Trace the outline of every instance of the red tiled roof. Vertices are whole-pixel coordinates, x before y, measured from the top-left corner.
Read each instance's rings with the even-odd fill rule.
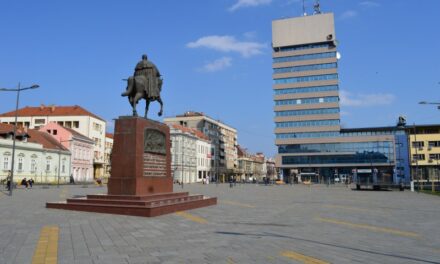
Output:
[[[195,135],[195,136],[204,140],[209,140],[209,137],[207,136],[202,132],[198,130],[193,128],[189,128],[181,125],[176,124],[172,124],[173,128]]]
[[[110,133],[106,133],[106,137],[114,139],[112,138],[114,138],[114,134]]]
[[[73,136],[80,138],[84,140],[90,141],[94,141],[92,139],[78,132],[71,128],[65,127],[63,125],[63,128],[67,130],[71,133],[72,133]]]
[[[29,107],[25,107],[18,110],[18,116],[63,116],[91,116],[101,120],[105,122],[105,120],[83,108],[77,105],[72,106],[51,106]],[[0,117],[11,117],[15,116],[15,111],[11,111],[6,113],[0,114]]]
[[[62,150],[64,151],[69,150],[64,147],[64,146],[48,133],[32,129],[28,129],[27,132],[22,130],[21,128],[17,130],[17,135],[20,133],[27,133],[30,137],[26,140],[29,142],[41,144],[45,149],[49,149]],[[13,134],[13,125],[5,124],[0,124],[0,131],[8,133],[8,131]]]

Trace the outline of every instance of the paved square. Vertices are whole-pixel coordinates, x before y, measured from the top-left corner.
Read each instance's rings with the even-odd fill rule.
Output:
[[[314,185],[310,187],[299,185],[290,186],[238,185],[232,188],[225,184],[214,184],[204,185],[194,184],[174,187],[175,191],[188,191],[192,194],[198,193],[218,197],[218,205],[154,218],[148,218],[46,209],[45,202],[64,200],[68,197],[87,194],[106,193],[106,187],[61,186],[44,189],[37,187],[31,190],[17,190],[11,198],[0,192],[0,263],[38,263],[44,258],[49,263],[250,263],[440,263],[440,197],[408,192],[389,192],[353,191],[343,186]]]

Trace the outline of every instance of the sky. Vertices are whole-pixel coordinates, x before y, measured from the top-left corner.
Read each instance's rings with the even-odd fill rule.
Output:
[[[164,102],[164,116],[159,118],[157,102],[151,103],[149,117],[158,121],[188,111],[202,112],[237,129],[239,144],[251,152],[263,152],[270,157],[276,153],[274,142],[271,33],[271,20],[302,16],[302,0],[172,0],[90,1],[80,0],[70,1],[20,0],[22,1],[0,1],[0,88],[15,88],[20,82],[23,87],[38,83],[41,88],[22,92],[19,107],[46,105],[79,105],[108,121],[107,130],[112,133],[115,117],[131,114],[131,108],[126,98],[120,96],[127,86],[123,79],[133,74],[134,67],[144,53],[159,68],[164,80],[161,96]],[[336,37],[340,54],[339,71],[341,110],[341,126],[346,127],[394,126],[399,115],[405,115],[409,124],[440,124],[440,112],[435,105],[419,105],[420,101],[440,102],[440,15],[440,0],[320,0],[323,13],[333,12],[335,16]],[[15,93],[0,92],[0,114],[15,109]],[[312,14],[314,0],[305,0],[306,12]],[[145,103],[140,101],[138,111],[142,116]]]

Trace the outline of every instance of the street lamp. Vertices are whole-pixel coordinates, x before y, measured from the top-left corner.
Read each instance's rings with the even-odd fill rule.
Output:
[[[35,84],[31,86],[22,88],[20,83],[19,82],[17,88],[0,88],[0,91],[13,92],[17,92],[16,100],[15,117],[14,127],[13,134],[12,158],[11,167],[11,173],[10,180],[11,184],[10,185],[9,196],[12,196],[13,184],[14,169],[15,155],[16,136],[17,124],[18,114],[19,98],[20,92],[24,90],[34,89],[39,88],[39,85]]]
[[[434,102],[420,101],[419,104],[426,105],[428,104],[433,105],[437,105],[437,109],[439,109],[440,111],[440,102]]]

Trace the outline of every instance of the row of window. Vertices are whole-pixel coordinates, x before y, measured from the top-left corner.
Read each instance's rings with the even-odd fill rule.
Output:
[[[329,47],[329,43],[320,43],[318,44],[311,44],[292,46],[282,47],[277,50],[281,52],[300,50],[310,49],[321,48],[327,48]]]
[[[12,169],[11,158],[8,154],[3,157],[3,167],[2,165],[3,170],[7,171]],[[24,163],[24,158],[22,157],[18,157],[17,166],[17,168],[16,166],[18,172],[21,172],[25,170]],[[31,159],[30,162],[30,172],[33,173],[37,171],[37,160],[35,159]],[[45,170],[46,172],[50,172],[52,168],[52,161],[50,157],[46,157],[46,166]],[[61,162],[61,173],[65,173],[66,169],[66,161],[64,158]]]
[[[341,131],[340,137],[348,137],[365,136],[384,135],[404,135],[405,133],[405,131],[401,130],[385,130],[381,131],[363,131],[347,132]]]
[[[417,148],[423,148],[425,146],[425,142],[423,141],[416,141],[412,142],[412,147]],[[440,141],[428,141],[428,146],[431,147],[440,147]]]
[[[339,89],[338,85],[326,85],[324,86],[318,86],[306,87],[294,88],[282,89],[278,89],[274,90],[276,96],[277,95],[291,94],[304,93],[319,92],[336,91]]]
[[[317,59],[331,58],[336,57],[336,52],[325,52],[323,53],[307,54],[303,55],[299,55],[289,56],[283,57],[273,58],[273,63],[291,62],[296,61],[308,60]]]
[[[413,154],[412,157],[413,161],[418,161],[418,160],[422,161],[425,160],[425,154]],[[440,158],[440,154],[436,153],[432,154],[429,154],[429,159],[432,160],[436,160],[437,164],[439,162]]]
[[[294,83],[311,82],[318,81],[333,80],[337,80],[338,78],[338,74],[325,74],[323,75],[301,76],[302,77],[292,77],[286,78],[274,79],[274,84],[283,84]]]
[[[311,144],[302,144],[280,145],[278,148],[278,152],[283,154],[288,153],[306,153],[329,152],[372,152],[389,153],[393,153],[394,149],[393,142],[389,141],[377,141],[373,142],[349,142],[333,143]]]
[[[339,108],[322,108],[318,109],[314,109],[298,110],[278,111],[274,112],[277,117],[288,116],[294,116],[313,115],[331,114],[335,114],[339,113]]]
[[[279,106],[282,105],[291,105],[308,104],[312,104],[325,103],[338,102],[340,97],[334,96],[330,97],[312,98],[297,99],[277,100],[275,101],[275,105]]]
[[[276,122],[276,128],[299,127],[318,126],[333,126],[341,124],[339,120],[309,120],[307,121],[298,121],[280,122]]]
[[[274,74],[283,73],[295,72],[308,71],[315,70],[330,69],[337,68],[337,63],[327,63],[323,64],[319,64],[305,65],[289,67],[277,68],[274,69]]]
[[[337,137],[339,136],[339,132],[335,131],[325,131],[321,132],[308,132],[288,133],[280,133],[276,134],[276,139],[282,139],[301,138],[314,138],[333,137]]]
[[[359,163],[371,164],[374,163],[388,163],[393,160],[393,157],[389,155],[382,153],[377,152],[373,153],[358,153],[350,155],[321,155],[313,156],[286,156],[282,157],[282,165],[301,164],[326,164]]]

